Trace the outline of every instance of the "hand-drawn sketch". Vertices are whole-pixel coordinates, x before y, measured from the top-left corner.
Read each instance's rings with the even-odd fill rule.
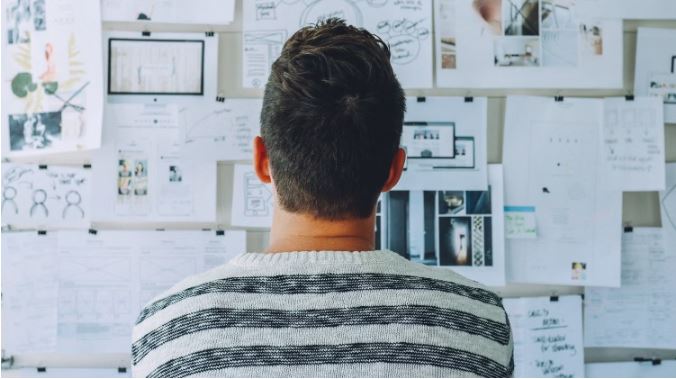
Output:
[[[654,97],[636,97],[628,101],[624,97],[604,99],[604,116],[603,138],[601,183],[603,187],[610,190],[633,191],[648,191],[665,190],[665,142],[664,135],[663,106],[660,100]]]
[[[3,64],[10,82],[3,96],[2,118],[4,119],[2,133],[4,141],[3,155],[15,157],[42,153],[70,151],[97,148],[101,144],[103,67],[100,46],[100,2],[80,4],[74,0],[64,0],[56,3],[43,0],[3,2],[4,15],[8,21],[7,38],[3,40]]]
[[[274,197],[271,188],[267,185],[263,184],[256,176],[251,165],[244,165],[236,164],[235,169],[233,183],[233,197],[231,219],[231,224],[235,226],[262,227],[271,227],[274,204]]]
[[[271,204],[272,194],[268,188],[260,182],[253,172],[245,173],[244,180],[244,214],[248,217],[267,217],[272,215],[272,206]]]
[[[432,17],[431,2],[381,0],[256,0],[244,3],[243,57],[244,61],[243,86],[260,88],[266,81],[272,62],[278,57],[285,40],[301,27],[318,23],[330,18],[339,18],[345,20],[347,24],[365,28],[378,35],[390,45],[394,69],[405,88],[422,88],[431,87],[432,77],[431,66],[432,43],[431,39]]]
[[[260,127],[259,122],[262,103],[261,99],[227,99],[222,103],[208,103],[196,104],[184,107],[178,111],[181,118],[181,129],[182,153],[191,158],[219,161],[228,160],[250,160],[253,152],[252,142],[255,136],[259,134]]]
[[[53,166],[43,167],[35,165],[13,164],[3,164],[2,191],[2,212],[3,224],[37,227],[42,226],[79,227],[85,227],[89,225],[90,211],[90,198],[91,174],[89,169],[63,166]]]

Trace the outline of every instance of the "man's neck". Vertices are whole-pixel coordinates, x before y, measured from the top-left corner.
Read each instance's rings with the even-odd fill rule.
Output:
[[[354,219],[335,221],[317,219],[308,215],[291,213],[277,207],[274,212],[273,222],[270,235],[270,241],[267,251],[274,253],[296,251],[366,251],[373,250],[375,241],[374,224],[374,214],[365,219]]]

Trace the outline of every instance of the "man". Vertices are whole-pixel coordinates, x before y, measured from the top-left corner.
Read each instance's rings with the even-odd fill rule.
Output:
[[[402,172],[406,155],[399,145],[405,107],[404,94],[390,64],[390,51],[381,38],[332,18],[316,26],[303,28],[290,38],[273,67],[265,91],[261,120],[262,136],[254,140],[254,166],[260,180],[273,186],[277,203],[267,253],[246,253],[218,268],[183,281],[143,309],[134,331],[133,354],[134,374],[143,376],[328,377],[511,376],[513,368],[511,332],[500,298],[478,284],[448,270],[435,269],[412,263],[389,251],[374,251],[374,212],[379,193],[393,189]]]

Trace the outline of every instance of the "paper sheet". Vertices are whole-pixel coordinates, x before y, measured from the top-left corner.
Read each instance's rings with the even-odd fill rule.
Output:
[[[330,17],[338,17],[344,19],[349,24],[365,28],[379,36],[390,45],[392,66],[403,87],[408,88],[432,88],[432,2],[415,0],[393,1],[348,1],[322,0],[288,1],[251,0],[243,2],[243,41],[242,45],[243,65],[243,88],[262,88],[268,79],[270,67],[280,54],[284,42],[302,27],[316,23]]]
[[[107,95],[106,99],[108,103],[151,103],[202,104],[206,102],[216,101],[218,80],[218,33],[208,37],[205,33],[174,33],[154,32],[148,35],[143,35],[138,32],[127,32],[116,31],[104,33],[104,62],[106,66],[106,76],[105,87]]]
[[[41,372],[36,370],[38,368],[24,368],[18,369],[2,370],[3,377],[12,378],[38,378],[42,377],[49,378],[126,378],[131,377],[131,370],[127,369],[123,372],[119,372],[117,368],[51,368],[51,367]]]
[[[216,162],[190,159],[183,154],[179,136],[179,119],[177,106],[172,104],[121,104],[108,104],[106,111],[105,146],[93,154],[94,188],[100,199],[94,206],[94,220],[98,221],[191,222],[214,222],[216,218]]]
[[[82,2],[74,0],[35,1],[23,0],[11,0],[2,2],[3,13],[2,46],[3,53],[2,66],[3,73],[2,96],[2,157],[15,157],[99,148],[101,142],[101,133],[103,97],[103,79],[101,51],[101,29],[100,6],[98,1]]]
[[[525,97],[508,97],[506,110],[503,157],[505,181],[505,206],[534,206],[537,226],[537,239],[507,239],[508,269],[508,281],[526,283],[538,283],[570,285],[620,286],[621,227],[622,193],[618,191],[605,191],[600,189],[600,137],[603,124],[603,100],[566,98],[559,103],[552,98]]]
[[[502,165],[489,165],[489,191],[479,191],[445,190],[441,191],[390,191],[381,203],[380,224],[382,246],[398,253],[411,261],[432,266],[439,266],[452,269],[462,275],[486,285],[497,286],[505,286],[503,192]]]
[[[487,187],[487,147],[486,143],[487,123],[487,98],[474,98],[469,102],[460,97],[429,97],[418,99],[414,97],[407,97],[407,108],[401,141],[401,145],[407,152],[407,160],[404,173],[394,190],[446,190],[450,188],[458,190],[472,190],[485,191]]]
[[[3,300],[3,348],[9,355],[23,352],[96,353],[128,353],[130,348],[131,329],[142,306],[185,278],[217,266],[246,251],[246,231],[118,231],[106,230],[93,233],[85,231],[63,231],[40,234],[33,232],[11,232],[2,234]]]
[[[180,107],[182,152],[184,156],[202,160],[251,160],[253,152],[252,139],[260,133],[260,114],[263,100],[257,99],[226,99],[224,103],[208,102]]]
[[[629,101],[624,98],[605,98],[604,103],[605,115],[603,135],[601,182],[604,189],[626,191],[648,191],[663,190],[665,186],[665,150],[663,108],[659,99],[652,97],[637,97],[633,100]]]
[[[643,96],[648,95],[661,98],[664,103],[664,123],[676,123],[676,31],[672,29],[640,28],[637,33],[637,43],[634,90],[635,95]]]
[[[102,0],[102,21],[139,21],[144,23],[153,22],[187,24],[226,25],[231,23],[234,18],[235,0],[193,0],[189,1],[181,0]]]
[[[665,246],[667,250],[670,254],[676,254],[676,163],[670,163],[666,165],[666,190],[659,193],[660,201],[660,206],[661,220],[664,234]]]
[[[568,0],[508,0],[496,1],[440,0],[435,2],[436,87],[472,88],[621,88],[623,81],[623,43],[622,22],[618,20],[582,18],[583,13],[577,12],[575,2]]]
[[[671,0],[578,0],[578,9],[581,14],[612,19],[634,19],[639,20],[648,19],[669,20],[676,19],[676,4]]]
[[[632,232],[623,233],[622,256],[622,288],[611,289],[592,287],[585,287],[585,347],[624,347],[676,349],[676,326],[673,321],[673,316],[676,311],[676,278],[673,274],[676,270],[676,252],[668,253],[665,249],[661,228],[634,228]]]
[[[512,328],[514,343],[514,362],[515,366],[514,377],[584,377],[584,355],[582,329],[582,306],[580,296],[560,296],[556,302],[547,297],[503,299],[503,304],[508,315]]]
[[[2,350],[14,354],[54,351],[57,341],[57,305],[58,295],[57,276],[54,270],[56,259],[56,237],[54,233],[40,234],[36,232],[6,232],[2,231]]]
[[[231,225],[245,227],[256,227],[269,228],[272,224],[273,210],[275,201],[271,186],[263,184],[256,175],[252,165],[238,164],[234,166],[233,191],[233,195],[231,211]]]
[[[68,228],[75,227],[85,228],[90,225],[91,211],[91,169],[73,166],[45,166],[5,163],[2,167],[2,225],[33,228],[50,227]]]
[[[589,363],[585,365],[586,377],[591,378],[673,378],[676,371],[676,360],[661,360],[660,364],[654,364],[650,361],[644,362],[619,362],[597,363]]]

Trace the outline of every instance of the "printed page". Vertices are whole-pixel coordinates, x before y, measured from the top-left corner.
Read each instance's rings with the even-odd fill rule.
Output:
[[[556,299],[544,297],[504,299],[503,304],[511,323],[514,341],[514,362],[515,366],[514,377],[584,377],[584,355],[582,331],[582,305],[580,296],[562,296]]]
[[[180,221],[201,222],[214,222],[216,217],[216,162],[195,160],[184,155],[179,137],[179,121],[178,107],[173,104],[120,104],[108,104],[106,115],[105,146],[93,155],[94,189],[104,201],[95,203],[94,220],[99,221],[176,222]]]
[[[493,286],[505,286],[504,247],[503,183],[502,165],[489,165],[489,188],[485,191],[444,190],[440,191],[391,191],[381,198],[378,215],[381,246],[396,252],[410,261],[431,266],[448,268],[483,284]]]
[[[676,360],[661,360],[659,364],[655,364],[651,361],[641,362],[618,362],[596,363],[589,363],[585,365],[586,377],[591,378],[672,378],[676,372]]]
[[[624,98],[604,98],[605,117],[604,121],[603,136],[601,182],[604,189],[626,191],[646,191],[665,190],[665,150],[663,108],[660,99],[647,97],[637,97],[629,101]]]
[[[621,21],[603,18],[592,19],[577,10],[575,1],[565,0],[506,0],[498,1],[436,0],[435,5],[436,87],[470,88],[621,88],[623,81],[623,34]]]
[[[234,168],[232,208],[231,213],[231,225],[245,227],[255,227],[268,228],[272,225],[273,210],[275,201],[271,186],[262,183],[256,175],[251,165],[240,164],[236,164]]]
[[[676,19],[676,3],[671,0],[642,0],[638,1],[634,0],[577,0],[578,4],[578,10],[582,14],[598,17],[613,19],[622,19],[643,20],[647,19],[656,20],[669,20]]]
[[[66,228],[85,228],[90,225],[91,211],[91,192],[92,180],[91,169],[80,166],[45,166],[22,164],[2,163],[2,224],[16,227],[35,228],[53,227]]]
[[[668,252],[665,248],[661,228],[635,228],[630,232],[623,233],[622,256],[622,288],[613,289],[590,287],[585,287],[585,347],[623,347],[676,349],[676,327],[673,322],[673,315],[676,311],[676,278],[673,274],[676,270],[676,252]]]
[[[99,148],[101,144],[101,133],[103,97],[103,79],[101,49],[101,14],[99,1],[82,2],[74,0],[34,1],[11,0],[2,2],[3,21],[2,64],[3,77],[2,100],[2,140],[2,156],[10,158]]]
[[[179,110],[179,116],[181,120],[181,132],[182,154],[193,159],[221,161],[244,160],[251,160],[253,155],[253,138],[260,134],[260,115],[262,104],[262,99],[226,99],[223,103],[209,102],[187,106],[181,106]]]
[[[151,22],[187,24],[226,25],[231,23],[234,19],[235,0],[193,0],[189,1],[181,0],[102,0],[102,21],[137,21],[145,23]]]
[[[603,125],[603,100],[567,98],[562,101],[541,97],[508,97],[506,111],[503,158],[505,182],[505,206],[534,207],[536,226],[536,238],[507,239],[507,250],[510,257],[508,264],[508,282],[574,285],[620,286],[621,226],[622,192],[602,190],[600,181],[601,153],[600,137]]]
[[[52,351],[57,347],[57,328],[58,276],[54,269],[56,262],[56,237],[55,233],[19,232],[8,232],[2,231],[2,348],[8,355]]]
[[[243,65],[243,88],[262,88],[267,81],[272,63],[277,59],[286,40],[302,27],[314,24],[331,17],[343,18],[348,24],[364,28],[377,35],[390,45],[391,53],[391,60],[396,74],[404,88],[432,88],[432,42],[432,2],[419,0],[385,1],[338,1],[332,0],[286,1],[252,0],[243,2],[243,40],[242,45]]]
[[[402,134],[401,145],[407,152],[407,159],[404,173],[394,190],[447,190],[451,188],[458,190],[470,190],[485,191],[488,185],[486,136],[487,130],[487,98],[473,98],[471,102],[459,97],[429,97],[418,99],[414,97],[407,97],[407,108]]]
[[[670,29],[641,28],[637,31],[637,43],[634,92],[636,96],[654,96],[662,99],[664,106],[664,123],[676,123],[676,42],[676,30]]]

